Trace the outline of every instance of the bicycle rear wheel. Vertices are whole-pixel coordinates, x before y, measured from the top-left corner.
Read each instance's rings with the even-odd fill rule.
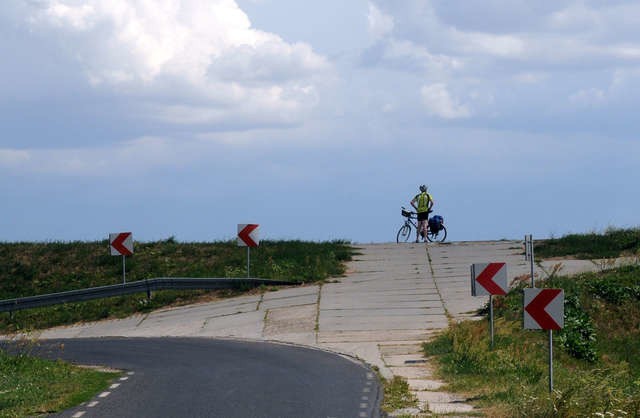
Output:
[[[444,242],[446,238],[447,234],[447,231],[444,225],[442,225],[439,231],[435,233],[432,233],[431,230],[428,231],[427,236],[428,241],[433,242]]]
[[[408,224],[404,224],[399,230],[397,234],[397,243],[406,242],[407,242],[411,234],[411,228]]]

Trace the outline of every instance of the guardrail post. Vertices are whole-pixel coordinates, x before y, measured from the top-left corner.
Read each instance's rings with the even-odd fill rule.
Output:
[[[148,279],[145,279],[145,282],[147,294],[147,300],[150,301],[151,299],[151,290],[149,284]]]

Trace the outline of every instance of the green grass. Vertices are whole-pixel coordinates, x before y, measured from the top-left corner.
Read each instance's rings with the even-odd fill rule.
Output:
[[[64,410],[89,400],[96,394],[106,389],[112,380],[120,375],[115,372],[105,372],[77,367],[61,361],[54,361],[46,360],[24,354],[12,356],[0,350],[0,417],[19,417],[43,415]]]
[[[452,325],[448,330],[424,345],[425,354],[437,360],[439,377],[448,382],[449,390],[466,393],[488,416],[506,417],[515,416],[529,417],[640,416],[640,267],[632,266],[604,272],[584,274],[573,277],[554,277],[544,283],[545,287],[561,288],[565,289],[565,326],[563,330],[554,332],[554,393],[548,391],[548,332],[522,329],[522,287],[513,290],[505,297],[494,297],[495,333],[495,348],[490,350],[488,321],[468,321]]]
[[[109,255],[108,241],[95,242],[5,243],[0,243],[0,299],[5,299],[122,283],[122,258]],[[246,264],[247,251],[245,247],[238,247],[235,241],[200,243],[180,243],[171,238],[163,241],[143,243],[135,242],[135,254],[126,260],[127,282],[157,277],[247,277]],[[316,282],[344,274],[344,262],[351,259],[353,250],[346,241],[318,242],[262,240],[258,248],[251,249],[251,277],[289,281]],[[238,294],[239,291],[206,292],[202,291],[162,291],[155,293],[150,301],[146,299],[146,294],[133,295],[15,312],[11,316],[7,313],[0,314],[0,331],[6,332],[30,330],[83,321],[127,316],[137,312],[147,312],[170,304],[187,303],[198,298],[214,294],[221,297]]]
[[[535,249],[535,256],[543,258],[573,256],[579,259],[593,259],[617,257],[627,255],[633,256],[640,254],[640,228],[621,229],[615,228],[611,228],[603,233],[572,234],[557,238],[546,240],[536,244]]]

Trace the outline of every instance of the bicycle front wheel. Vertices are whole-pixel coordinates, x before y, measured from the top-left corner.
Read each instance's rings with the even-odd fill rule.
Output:
[[[447,231],[444,225],[442,225],[439,231],[435,233],[432,233],[431,230],[428,231],[427,236],[428,241],[433,242],[444,242],[446,238],[447,234]]]
[[[410,236],[411,232],[411,228],[408,224],[404,224],[399,230],[397,234],[397,243],[406,242],[407,242]]]

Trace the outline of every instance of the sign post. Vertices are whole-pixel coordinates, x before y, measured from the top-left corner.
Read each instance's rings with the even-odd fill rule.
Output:
[[[491,347],[493,350],[494,342],[494,327],[493,304],[493,295],[506,295],[508,291],[507,274],[507,270],[506,263],[502,262],[495,262],[493,263],[477,263],[471,265],[471,290],[472,296],[480,296],[489,295],[490,319],[490,327]]]
[[[549,391],[553,392],[553,330],[558,330],[563,328],[564,324],[564,293],[563,289],[541,289],[532,288],[528,289],[524,289],[524,329],[541,329],[549,331]]]
[[[238,224],[238,229],[237,240],[238,246],[247,246],[247,278],[250,278],[250,247],[258,247],[259,241],[259,224]]]
[[[530,263],[531,287],[533,288],[535,287],[534,276],[534,253],[532,233],[528,235],[525,235],[525,260],[529,261]]]
[[[123,277],[123,284],[126,284],[126,261],[125,263],[126,256],[133,254],[133,241],[131,232],[125,232],[121,233],[109,233],[110,252],[112,256],[122,255]]]

